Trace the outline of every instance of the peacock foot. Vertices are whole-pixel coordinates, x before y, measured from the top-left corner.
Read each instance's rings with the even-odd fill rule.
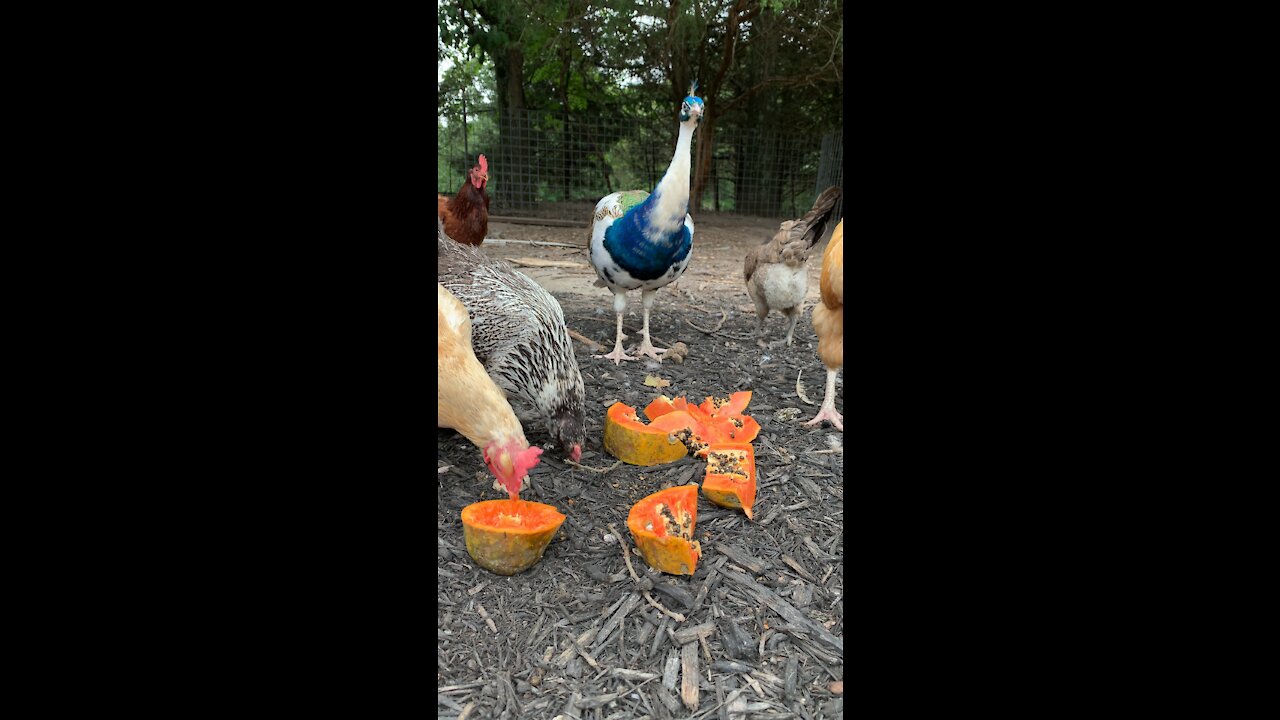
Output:
[[[632,361],[637,360],[640,358],[627,355],[620,344],[611,353],[604,355],[597,355],[592,357],[603,359],[609,359],[614,361],[616,365],[620,365],[622,361]]]
[[[820,423],[824,420],[831,422],[837,430],[843,431],[842,418],[841,414],[837,412],[833,406],[829,407],[824,405],[816,416],[811,420],[805,423],[806,426],[812,426]]]
[[[652,358],[661,362],[662,358],[669,350],[655,347],[645,338],[636,350],[637,358],[632,358],[637,360],[639,356],[647,356]]]

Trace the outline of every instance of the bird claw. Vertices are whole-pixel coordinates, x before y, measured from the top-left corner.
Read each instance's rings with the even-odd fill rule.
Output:
[[[818,425],[824,420],[831,422],[835,428],[843,432],[842,415],[835,410],[834,407],[823,407],[813,419],[805,423],[806,426]]]
[[[656,348],[646,341],[642,343],[636,351],[637,357],[642,356],[647,356],[652,358],[661,362],[662,358],[670,349]]]
[[[621,347],[617,347],[614,351],[606,355],[600,355],[592,356],[598,359],[606,359],[613,360],[616,365],[620,365],[622,361],[633,361],[639,359],[636,357],[628,356]]]

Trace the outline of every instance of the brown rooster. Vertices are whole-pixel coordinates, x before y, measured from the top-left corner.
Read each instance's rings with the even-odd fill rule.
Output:
[[[464,244],[477,246],[481,245],[487,234],[490,199],[485,190],[488,180],[488,164],[485,155],[481,154],[478,158],[479,165],[472,168],[457,194],[452,198],[438,194],[438,217],[443,221],[445,232],[449,237]]]
[[[807,425],[819,424],[824,420],[830,421],[837,429],[843,431],[842,416],[835,408],[835,382],[838,374],[843,365],[843,221],[836,226],[824,254],[820,282],[822,302],[813,310],[812,322],[819,339],[817,351],[827,369],[827,380],[825,396],[820,411]]]

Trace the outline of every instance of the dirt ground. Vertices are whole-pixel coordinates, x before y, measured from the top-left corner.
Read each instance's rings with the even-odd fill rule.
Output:
[[[450,429],[438,434],[438,509],[438,713],[441,718],[576,718],[602,720],[641,718],[834,718],[843,716],[843,434],[829,425],[805,427],[822,401],[826,371],[817,355],[811,312],[818,299],[822,240],[809,261],[809,299],[790,348],[781,345],[786,320],[774,312],[765,326],[772,347],[760,348],[754,340],[755,316],[741,276],[744,252],[772,235],[781,220],[716,217],[697,220],[692,262],[679,284],[659,290],[651,322],[653,341],[661,348],[682,340],[691,350],[684,363],[644,361],[619,365],[592,356],[613,348],[614,321],[609,290],[595,287],[586,254],[589,229],[492,222],[485,252],[508,261],[548,289],[561,303],[568,327],[605,347],[594,352],[581,342],[574,343],[587,394],[587,444],[578,468],[568,464],[557,448],[545,452],[521,497],[555,506],[568,517],[537,566],[509,578],[476,567],[464,548],[460,512],[467,504],[499,497],[475,447]],[[640,582],[631,578],[619,541],[634,549],[625,518],[632,504],[666,486],[701,482],[706,463],[690,458],[650,468],[618,464],[601,446],[605,410],[617,400],[640,409],[660,394],[693,400],[748,389],[754,393],[747,411],[763,428],[754,443],[759,481],[754,520],[700,499],[695,530],[704,552],[693,577],[653,573],[633,550],[631,560]],[[639,293],[631,294],[624,324],[629,348],[638,341],[641,321]],[[525,427],[530,443],[549,443],[539,422]],[[649,374],[672,383],[660,389],[643,385]],[[836,410],[844,412],[842,376],[837,384]],[[799,374],[810,405],[796,394]],[[546,260],[577,265],[547,267]]]

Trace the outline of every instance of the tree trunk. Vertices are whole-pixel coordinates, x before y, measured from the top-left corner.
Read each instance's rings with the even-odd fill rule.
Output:
[[[706,111],[694,138],[696,145],[696,152],[692,170],[694,177],[691,190],[690,207],[695,212],[702,209],[702,198],[707,182],[711,165],[715,130],[717,118],[714,111],[712,102],[705,102]]]
[[[536,185],[533,181],[533,165],[530,155],[530,140],[525,105],[523,71],[524,58],[522,49],[517,45],[507,47],[502,63],[495,63],[495,70],[500,118],[500,168],[494,168],[502,198],[501,204],[504,208],[527,209],[533,205]]]

